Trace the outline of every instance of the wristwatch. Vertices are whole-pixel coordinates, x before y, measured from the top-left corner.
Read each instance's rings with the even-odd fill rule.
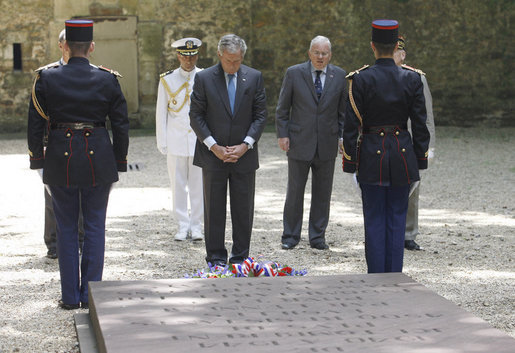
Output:
[[[248,150],[253,149],[253,146],[249,143],[245,141],[244,140],[244,144],[247,146]]]

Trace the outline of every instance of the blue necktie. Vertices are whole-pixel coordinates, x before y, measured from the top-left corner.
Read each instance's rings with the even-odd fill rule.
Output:
[[[322,85],[320,77],[320,75],[322,71],[320,70],[316,70],[316,74],[317,74],[315,81],[315,91],[317,95],[318,99],[320,99],[322,92]]]
[[[229,99],[230,104],[231,112],[234,113],[234,109],[235,93],[235,88],[234,79],[235,75],[233,74],[229,74],[228,77],[229,77],[228,88],[227,87]]]

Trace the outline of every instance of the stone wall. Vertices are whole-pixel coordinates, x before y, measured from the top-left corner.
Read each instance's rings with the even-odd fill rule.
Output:
[[[138,111],[131,113],[132,127],[153,127],[156,90],[159,73],[178,66],[174,51],[170,47],[171,42],[185,36],[196,36],[204,42],[200,52],[199,67],[207,67],[217,62],[216,48],[219,37],[227,33],[236,33],[245,39],[249,48],[244,62],[262,71],[265,77],[270,119],[272,121],[283,74],[288,66],[307,60],[307,50],[311,39],[318,34],[330,37],[333,47],[332,63],[351,71],[374,61],[370,46],[370,21],[375,18],[394,18],[399,20],[401,29],[407,40],[407,63],[426,72],[433,96],[436,124],[441,125],[470,126],[485,124],[497,126],[513,126],[515,48],[512,44],[512,24],[514,20],[515,6],[512,0],[466,0],[444,1],[409,0],[347,0],[335,1],[279,0],[105,0],[101,1],[75,0],[22,0],[16,1],[0,0],[0,120],[4,131],[20,131],[24,129],[34,69],[59,58],[56,42],[56,38],[66,19],[73,17],[110,17],[137,16],[138,82]],[[13,43],[22,43],[22,71],[13,71]]]

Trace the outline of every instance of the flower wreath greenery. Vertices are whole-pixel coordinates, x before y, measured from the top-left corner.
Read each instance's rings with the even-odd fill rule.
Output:
[[[265,276],[269,277],[284,276],[303,276],[307,274],[307,270],[296,270],[289,266],[283,266],[276,262],[263,260],[263,256],[261,254],[256,261],[252,256],[248,258],[240,264],[229,264],[225,266],[214,266],[208,263],[208,269],[200,270],[192,274],[186,274],[184,278],[216,278],[239,277],[254,277]]]

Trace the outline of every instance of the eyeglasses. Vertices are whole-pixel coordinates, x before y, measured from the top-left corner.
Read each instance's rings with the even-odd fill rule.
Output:
[[[326,57],[330,55],[330,52],[323,52],[315,50],[315,51],[310,52],[313,54],[313,55],[319,57],[317,56]]]

